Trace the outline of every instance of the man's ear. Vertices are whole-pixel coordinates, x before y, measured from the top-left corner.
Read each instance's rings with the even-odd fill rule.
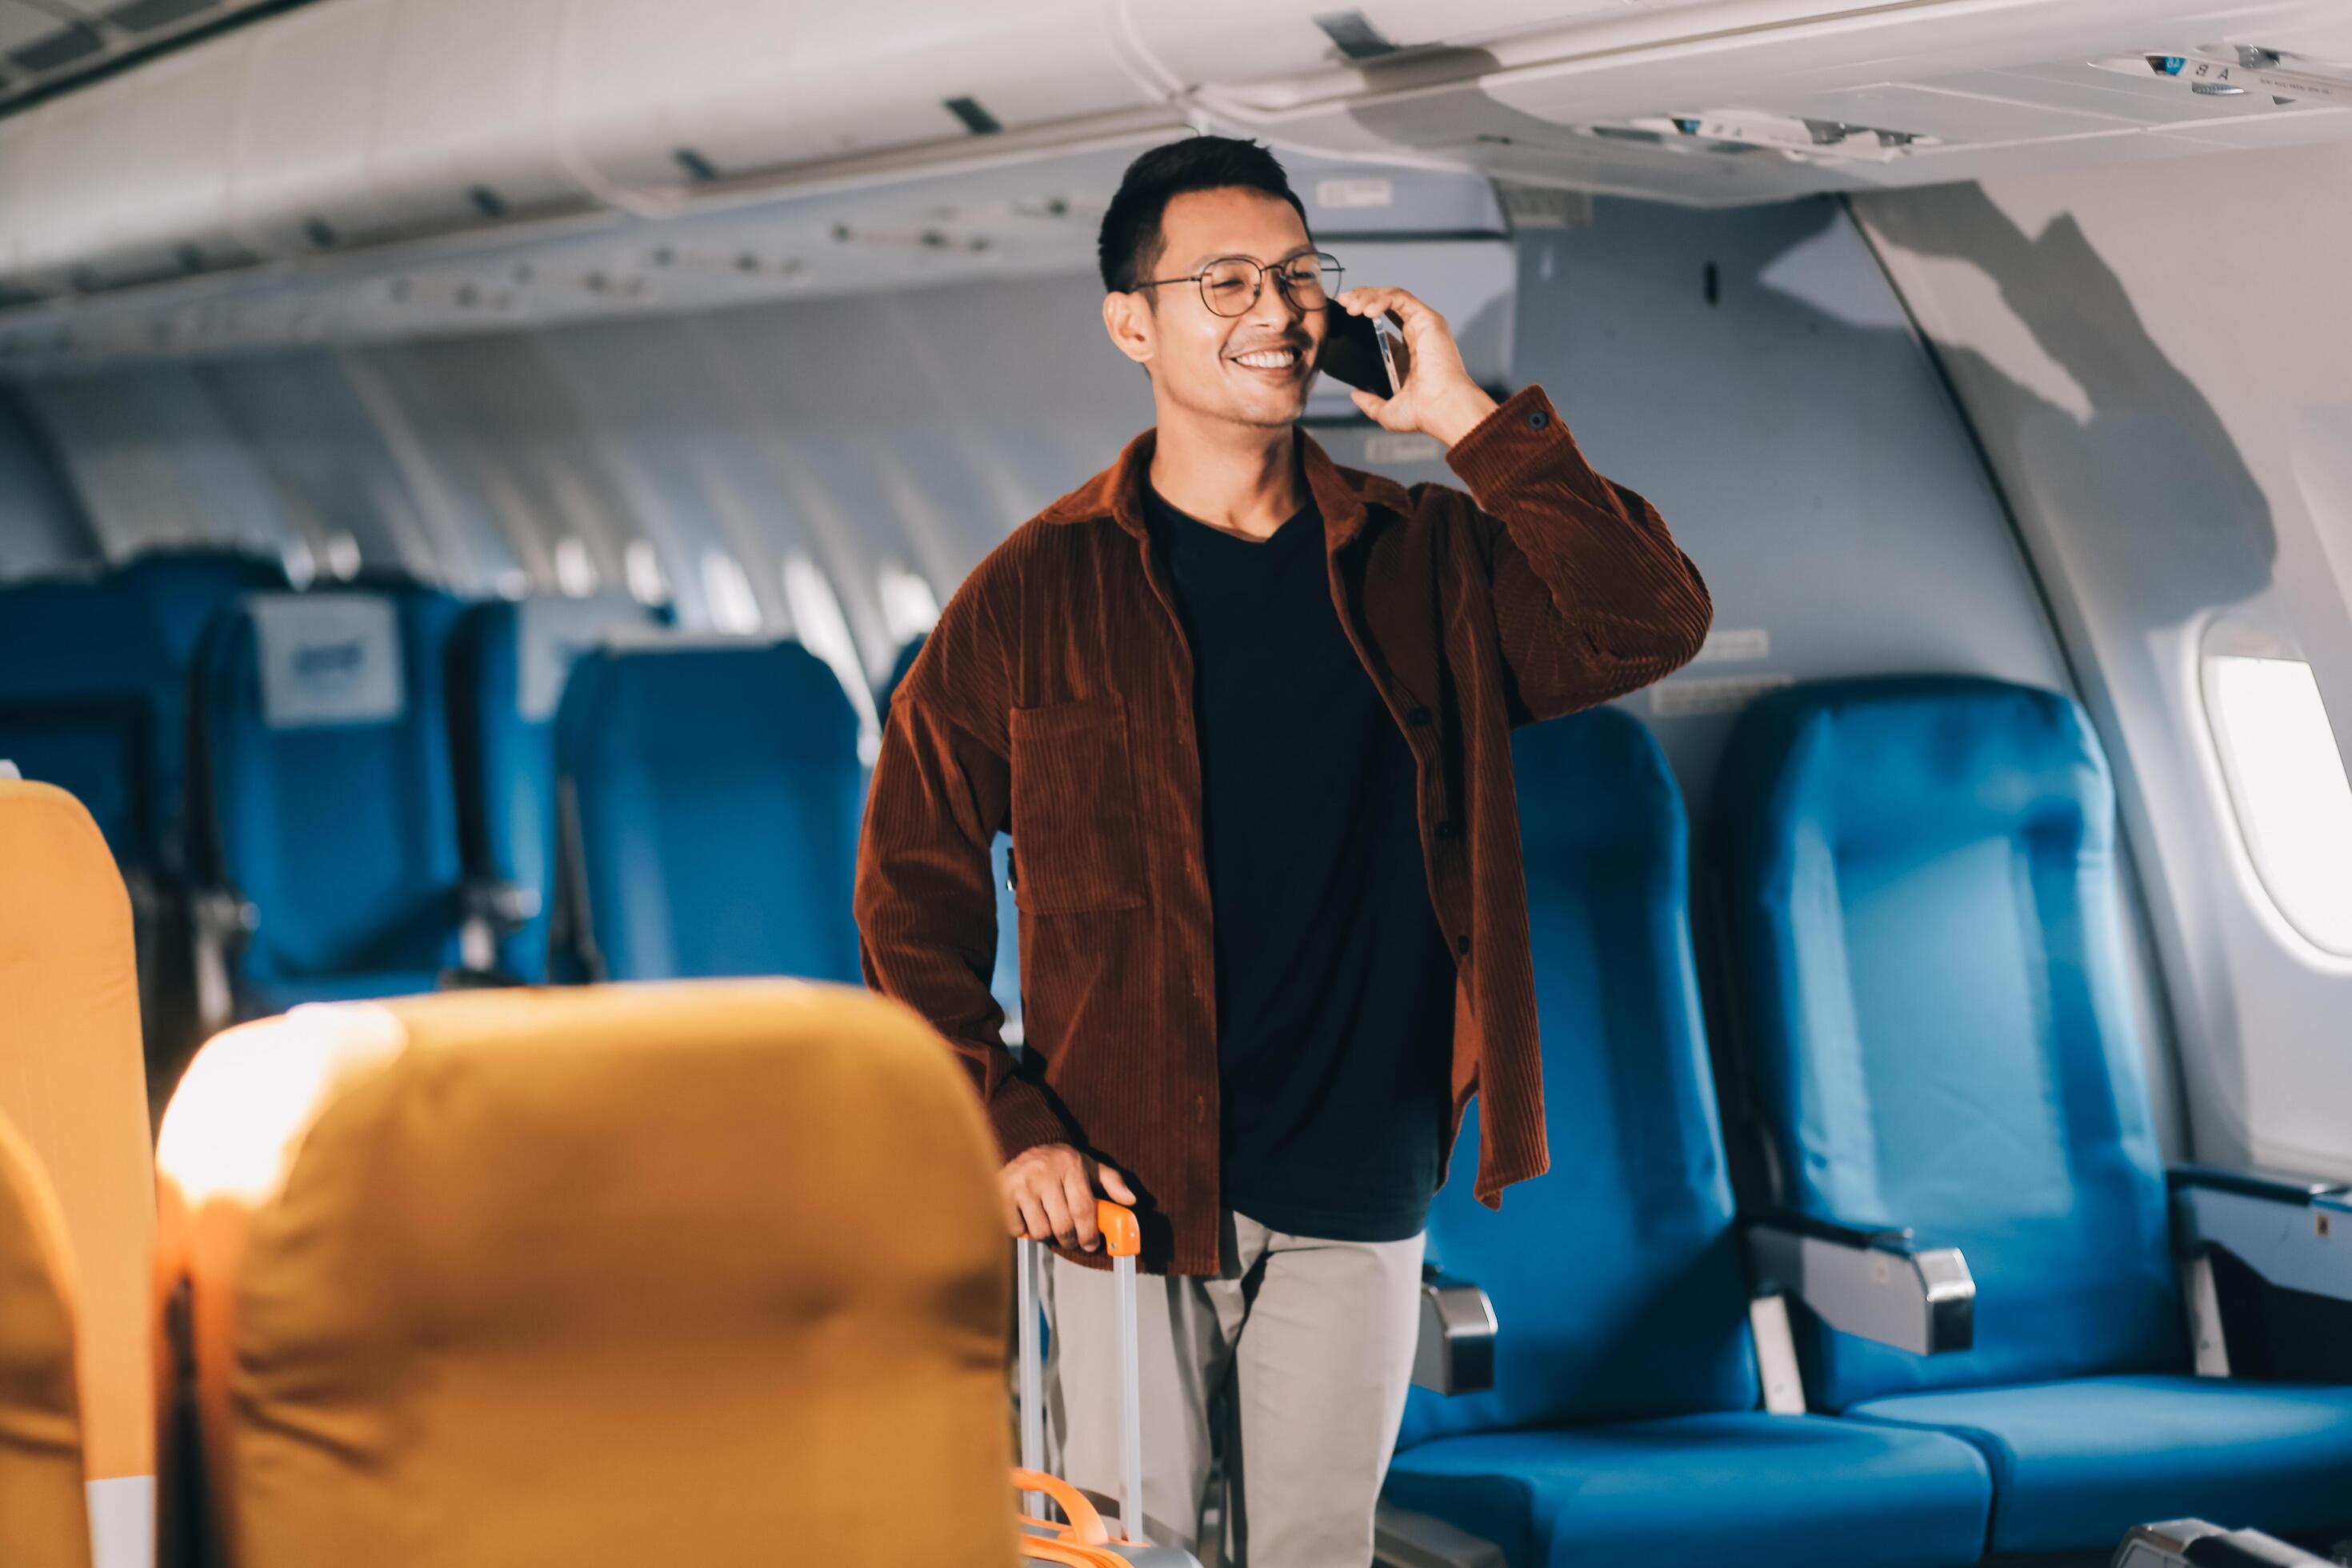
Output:
[[[1141,291],[1108,292],[1104,296],[1103,317],[1108,334],[1117,348],[1137,364],[1147,365],[1156,353],[1156,320]]]

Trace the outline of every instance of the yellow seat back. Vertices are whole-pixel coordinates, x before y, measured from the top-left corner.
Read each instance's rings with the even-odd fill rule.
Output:
[[[161,1143],[163,1289],[189,1281],[205,1471],[236,1568],[698,1563],[1009,1564],[1013,1561],[1002,1351],[1009,1279],[985,1124],[942,1044],[908,1011],[857,991],[783,981],[465,993],[309,1008],[226,1032],[199,1053],[166,1114]]]
[[[4,1116],[0,1116],[0,1563],[14,1568],[88,1568],[90,1559],[83,1468],[81,1419],[76,1387],[73,1291],[62,1226],[49,1186],[31,1152]]]
[[[84,1460],[102,1566],[142,1560],[150,1530],[154,1467],[152,1368],[149,1313],[154,1194],[131,911],[121,874],[88,812],[70,795],[47,784],[0,778],[0,1107],[46,1174],[59,1214],[76,1289],[78,1366]]]

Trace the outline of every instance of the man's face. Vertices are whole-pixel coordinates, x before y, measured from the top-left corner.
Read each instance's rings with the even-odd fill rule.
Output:
[[[1286,426],[1301,416],[1326,326],[1322,310],[1300,311],[1269,277],[1263,280],[1255,302],[1239,316],[1221,316],[1208,309],[1196,282],[1165,284],[1107,300],[1107,320],[1121,350],[1149,366],[1157,396],[1203,416],[1254,426]],[[1298,214],[1281,198],[1244,186],[1183,194],[1169,202],[1162,216],[1160,254],[1145,273],[1148,279],[1183,279],[1220,258],[1244,257],[1271,268],[1314,248]]]

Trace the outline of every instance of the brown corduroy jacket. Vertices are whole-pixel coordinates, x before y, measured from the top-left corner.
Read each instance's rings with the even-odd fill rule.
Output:
[[[1212,925],[1190,652],[1139,509],[1154,438],[1147,431],[1109,468],[1017,530],[961,585],[892,700],[864,824],[855,898],[867,984],[910,1005],[943,1033],[970,1068],[1005,1157],[1048,1142],[1072,1143],[1126,1173],[1141,1202],[1147,1269],[1192,1275],[1219,1269],[1221,1115]],[[1302,435],[1303,474],[1325,521],[1334,606],[1418,763],[1420,831],[1433,905],[1457,956],[1451,1141],[1472,1094],[1486,1094],[1476,1196],[1497,1207],[1503,1187],[1547,1170],[1533,968],[1509,745],[1511,728],[1599,704],[1657,679],[1694,656],[1712,619],[1706,586],[1650,503],[1590,468],[1544,393],[1530,386],[1512,397],[1447,455],[1470,493],[1340,468]],[[1000,829],[1013,835],[1026,1045],[1017,1066],[990,991],[996,925],[989,844]]]

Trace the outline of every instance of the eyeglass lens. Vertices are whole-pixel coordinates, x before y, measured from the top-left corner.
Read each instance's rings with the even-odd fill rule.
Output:
[[[1213,313],[1223,316],[1240,316],[1252,308],[1259,298],[1261,268],[1248,258],[1234,258],[1213,262],[1199,276],[1203,300]],[[1319,254],[1298,257],[1264,270],[1273,276],[1291,304],[1304,312],[1320,309],[1327,303],[1339,269],[1336,262]]]

